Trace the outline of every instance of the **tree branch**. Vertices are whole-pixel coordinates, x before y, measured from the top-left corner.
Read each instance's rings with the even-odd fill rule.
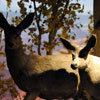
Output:
[[[33,0],[35,12],[36,18],[37,27],[39,32],[38,43],[38,54],[41,55],[41,35],[43,34],[41,34],[40,21],[41,16],[42,8],[41,8],[39,16],[37,15],[36,6],[35,0]],[[43,3],[42,4],[43,6]]]

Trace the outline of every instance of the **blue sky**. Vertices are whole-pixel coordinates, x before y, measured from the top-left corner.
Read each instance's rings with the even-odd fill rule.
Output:
[[[80,4],[84,4],[85,8],[84,10],[84,14],[87,14],[88,10],[89,11],[93,12],[93,0],[78,0],[82,3]],[[6,0],[0,0],[0,11],[2,12],[7,10],[7,7]],[[17,6],[17,2],[21,0],[12,0],[11,10],[13,11],[17,11],[15,10],[19,11],[19,7]]]
[[[84,14],[87,14],[88,11],[92,11],[90,12],[93,13],[93,0],[80,0],[81,4],[85,4],[84,5],[85,10],[84,8]]]

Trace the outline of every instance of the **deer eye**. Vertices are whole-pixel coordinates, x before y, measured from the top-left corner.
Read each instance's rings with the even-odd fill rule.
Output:
[[[73,53],[72,55],[72,60],[76,59],[75,58],[75,55]]]

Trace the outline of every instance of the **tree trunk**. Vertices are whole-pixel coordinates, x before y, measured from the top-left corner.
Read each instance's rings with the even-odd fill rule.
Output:
[[[100,8],[100,0],[94,0],[94,33],[96,34],[97,38],[97,43],[94,49],[94,55],[99,56],[100,58],[100,10],[99,12]]]
[[[42,7],[40,13],[39,14],[39,18],[37,12],[36,8],[37,10],[36,5],[36,1],[35,0],[33,1],[34,7],[34,8],[36,16],[36,22],[39,33],[38,40],[38,47],[37,52],[38,50],[38,55],[41,55],[41,37],[42,37],[40,25],[40,20],[42,9]],[[43,2],[42,5],[43,7]]]

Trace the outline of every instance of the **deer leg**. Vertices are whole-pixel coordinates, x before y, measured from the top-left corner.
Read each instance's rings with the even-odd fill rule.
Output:
[[[37,95],[35,94],[37,93],[27,93],[24,99],[25,100],[36,100]]]

